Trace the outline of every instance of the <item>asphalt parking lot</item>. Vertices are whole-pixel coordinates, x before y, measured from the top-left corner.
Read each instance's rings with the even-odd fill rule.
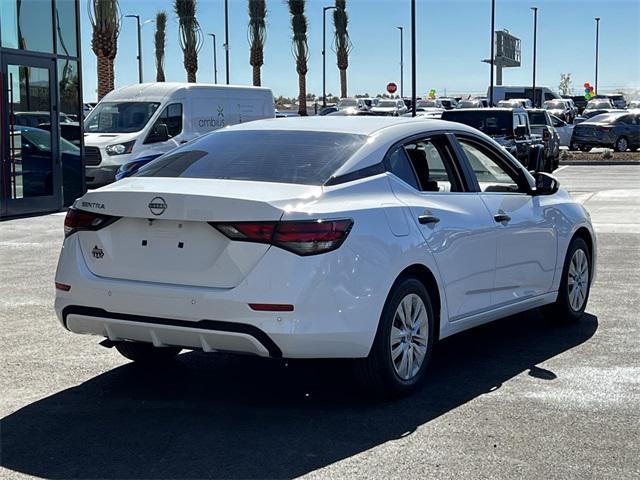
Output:
[[[598,234],[599,252],[598,273],[585,318],[579,324],[561,325],[535,311],[490,324],[443,341],[439,346],[428,379],[413,397],[390,402],[374,401],[356,390],[344,362],[316,362],[285,364],[248,357],[186,353],[169,370],[147,371],[127,362],[115,350],[99,347],[97,338],[69,334],[59,325],[53,312],[53,277],[62,235],[63,214],[0,222],[0,267],[3,289],[0,299],[1,457],[0,478],[13,479],[26,475],[51,478],[288,478],[306,475],[310,478],[574,478],[621,479],[640,478],[640,293],[640,165],[630,166],[565,166],[556,173],[560,180],[590,211]]]

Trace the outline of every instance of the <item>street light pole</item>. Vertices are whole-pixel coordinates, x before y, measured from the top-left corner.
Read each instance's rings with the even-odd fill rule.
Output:
[[[214,80],[214,84],[217,84],[217,67],[216,46],[216,34],[212,33],[207,34],[212,37],[213,41],[213,60]]]
[[[495,0],[492,0],[491,21],[491,45],[490,68],[491,68],[490,75],[490,83],[489,104],[490,108],[494,106],[494,60],[495,50],[494,52],[495,44],[494,40],[495,22]]]
[[[137,25],[137,32],[138,54],[137,58],[138,62],[139,83],[143,83],[143,79],[142,56],[141,34],[140,15],[125,15],[125,17],[131,18],[135,18]]]
[[[533,44],[533,76],[532,80],[533,98],[533,107],[535,108],[537,107],[536,96],[536,58],[537,36],[537,17],[538,7],[532,7],[531,9],[534,13],[534,21]]]
[[[225,0],[225,42],[224,46],[225,50],[226,76],[226,84],[228,85],[230,80],[229,79],[229,47],[228,24],[228,0]]]
[[[323,37],[322,56],[323,62],[322,85],[322,100],[323,108],[326,107],[326,12],[329,10],[336,9],[336,6],[324,6],[323,9]]]
[[[411,0],[411,35],[412,75],[412,117],[416,117],[416,104],[417,100],[416,83],[416,0]]]
[[[595,82],[594,91],[597,96],[598,90],[598,72],[599,50],[599,29],[600,17],[596,17],[596,34],[595,57]]]
[[[398,26],[397,28],[399,29],[400,35],[400,95],[402,99],[404,97],[403,92],[403,26]]]

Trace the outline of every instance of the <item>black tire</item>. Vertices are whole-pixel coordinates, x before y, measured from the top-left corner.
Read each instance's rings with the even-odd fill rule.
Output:
[[[390,292],[382,312],[375,339],[368,357],[364,359],[357,359],[355,363],[356,371],[363,386],[379,395],[387,397],[402,396],[411,393],[422,378],[430,361],[436,337],[434,315],[430,295],[424,285],[414,277],[406,277],[398,280]],[[423,303],[427,314],[427,336],[426,353],[417,373],[407,380],[401,378],[397,372],[392,359],[392,353],[390,339],[396,311],[402,300],[412,293],[419,296]]]
[[[620,136],[616,141],[614,145],[614,149],[618,152],[625,152],[628,148],[629,150],[629,144],[628,139],[624,136]]]
[[[582,317],[588,302],[591,284],[592,270],[591,254],[585,240],[580,237],[575,237],[570,244],[565,258],[560,285],[556,302],[545,307],[545,314],[555,320],[567,322],[573,322],[577,321]],[[582,250],[588,262],[587,290],[583,301],[581,307],[577,309],[573,308],[570,302],[570,296],[569,277],[571,261],[578,250]]]
[[[171,361],[183,350],[179,347],[168,346],[170,347],[154,347],[153,344],[140,342],[121,342],[116,344],[116,348],[121,355],[137,363],[148,365],[162,364]]]

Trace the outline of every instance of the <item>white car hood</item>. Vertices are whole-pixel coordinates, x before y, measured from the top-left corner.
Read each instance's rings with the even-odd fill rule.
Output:
[[[109,145],[124,143],[138,138],[141,132],[125,133],[89,133],[85,132],[84,139],[84,144],[87,146],[91,146],[103,148]]]

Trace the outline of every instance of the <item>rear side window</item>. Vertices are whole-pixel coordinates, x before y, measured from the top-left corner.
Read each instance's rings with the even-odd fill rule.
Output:
[[[403,147],[398,147],[389,157],[389,168],[392,173],[413,187],[417,190],[420,190],[417,179],[412,166]]]
[[[365,143],[368,137],[363,135],[329,132],[263,130],[223,131],[211,133],[167,155],[162,156],[139,170],[137,176],[201,178],[273,182],[312,185],[322,185]]]

